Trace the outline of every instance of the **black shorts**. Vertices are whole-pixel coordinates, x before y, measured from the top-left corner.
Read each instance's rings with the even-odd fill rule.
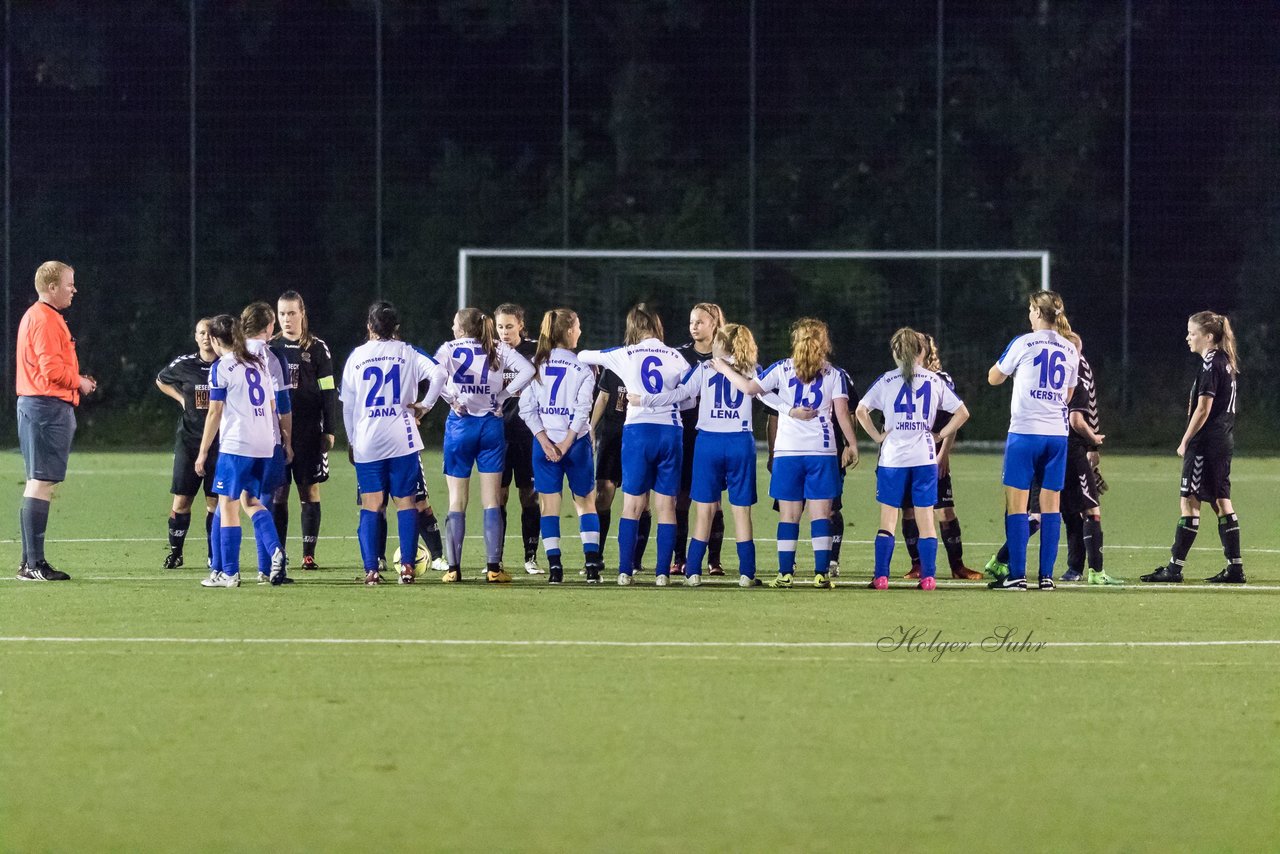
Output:
[[[24,463],[26,479],[57,483],[65,481],[72,440],[77,427],[72,403],[50,396],[18,396],[17,401],[17,422],[20,448]]]
[[[518,489],[530,489],[534,486],[532,461],[533,437],[527,430],[522,434],[506,435],[506,456],[501,481],[503,487],[509,487],[513,479]]]
[[[1100,506],[1097,480],[1095,472],[1088,458],[1088,450],[1082,445],[1068,442],[1065,480],[1061,500],[1061,513],[1066,514],[1081,514]]]
[[[596,479],[612,482],[615,486],[620,486],[622,481],[622,429],[601,431],[597,433],[598,440],[596,450]]]
[[[208,451],[205,467],[206,475],[202,477],[196,474],[194,466],[199,450],[199,446],[190,446],[180,438],[175,443],[172,478],[170,491],[172,495],[191,498],[197,495],[203,483],[204,496],[209,497],[214,496],[213,483],[218,460],[218,448],[216,444]]]
[[[1185,453],[1181,479],[1180,495],[1185,498],[1194,497],[1202,501],[1213,501],[1219,498],[1230,499],[1230,472],[1234,445],[1227,440],[1201,443],[1191,442]]]
[[[694,454],[697,436],[697,429],[691,426],[685,426],[682,433],[683,447],[682,465],[680,487],[680,492],[686,496],[691,490],[694,464]]]
[[[286,466],[285,483],[295,482],[300,488],[327,481],[329,477],[328,453],[323,450],[323,434],[309,429],[295,433],[292,437],[293,462]]]

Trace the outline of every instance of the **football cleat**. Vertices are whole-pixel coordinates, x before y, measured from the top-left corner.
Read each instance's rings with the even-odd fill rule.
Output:
[[[670,575],[683,575],[685,568],[685,561],[673,561],[670,568]]]
[[[829,561],[829,575],[833,578],[837,578],[840,574],[839,562],[834,558]]]
[[[631,586],[633,583],[633,578],[631,574],[619,572],[617,580],[617,584],[620,586]]]
[[[889,586],[889,580],[887,576],[875,576],[868,585],[869,588],[879,590],[887,590]]]
[[[448,568],[442,575],[440,580],[444,583],[457,583],[462,581],[462,578],[460,568]]]
[[[738,579],[738,587],[747,588],[762,586],[762,581],[752,576],[740,575]]]
[[[1156,568],[1153,572],[1140,576],[1141,582],[1156,583],[1182,583],[1183,579],[1182,573],[1180,569],[1169,566],[1161,566]]]
[[[563,567],[559,565],[553,565],[549,567],[548,576],[548,584],[563,584]]]
[[[1004,579],[1008,574],[1008,565],[999,561],[997,555],[993,555],[984,568],[986,576],[996,580]]]
[[[821,589],[832,589],[834,585],[829,576],[824,573],[816,573],[813,580],[813,587]]]
[[[725,573],[722,567],[718,564],[713,564],[708,569],[707,575],[712,576],[724,576]]]
[[[921,576],[921,564],[918,562],[913,562],[909,571],[904,576],[905,579],[919,579]]]
[[[963,565],[950,571],[953,579],[974,580],[979,580],[984,577],[983,573]]]
[[[1056,589],[1056,586],[1051,576],[1039,576],[1038,581],[1038,589],[1045,591],[1050,591]]]
[[[256,576],[257,580],[257,584],[262,585],[270,585],[270,578],[269,574],[264,572],[258,571]]]
[[[301,568],[304,571],[316,571],[320,569],[313,556],[308,555],[304,556]]]
[[[655,586],[660,587],[665,587],[669,585],[669,576],[665,574],[658,574],[655,579]]]
[[[449,566],[447,560],[442,557],[436,557],[430,563],[430,568],[434,571],[442,572],[448,570]]]
[[[769,582],[769,586],[773,588],[783,588],[790,589],[793,584],[793,573],[779,573],[776,578]]]
[[[543,574],[544,570],[540,568],[535,558],[530,558],[524,562],[524,568],[527,574]]]
[[[1246,580],[1242,565],[1234,564],[1226,567],[1213,576],[1204,580],[1208,583],[1215,584],[1245,584]]]
[[[1025,577],[1015,578],[1006,577],[996,579],[987,585],[988,589],[1001,590],[1018,590],[1025,591],[1027,588],[1027,583]]]
[[[501,584],[510,583],[512,579],[511,575],[501,568],[499,569],[486,571],[486,583],[496,583]]]
[[[401,564],[399,571],[399,576],[398,580],[400,584],[410,584],[414,583],[415,577],[415,572],[412,564]]]
[[[929,577],[922,578],[917,586],[918,589],[928,591],[936,589],[936,578],[931,576]]]
[[[379,570],[375,569],[366,572],[365,574],[363,583],[367,586],[378,586],[381,582],[381,576]]]
[[[170,551],[163,562],[163,569],[176,569],[183,566],[183,553],[176,551]]]
[[[695,587],[702,585],[702,578],[700,573],[687,574],[684,582],[684,586]]]
[[[32,564],[22,563],[15,578],[25,581],[62,581],[71,580],[69,575],[54,568],[43,559]]]
[[[271,556],[271,566],[269,578],[270,582],[273,586],[278,586],[286,583],[290,583],[285,569],[286,563],[285,553],[281,549],[277,548]]]
[[[1060,580],[1063,582],[1077,582],[1083,580],[1084,576],[1080,570],[1068,569],[1063,575]]]
[[[1123,580],[1109,576],[1105,571],[1089,569],[1087,577],[1087,584],[1092,585],[1098,585],[1117,586],[1125,584]]]
[[[239,573],[232,575],[227,575],[221,572],[215,572],[210,577],[201,581],[201,586],[208,588],[232,588],[240,586],[240,577]]]
[[[379,557],[377,563],[377,569],[380,573],[386,571],[387,567],[387,562],[385,557]]]

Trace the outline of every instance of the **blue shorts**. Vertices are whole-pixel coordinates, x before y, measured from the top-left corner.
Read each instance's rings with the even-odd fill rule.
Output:
[[[376,493],[389,492],[393,498],[403,498],[415,495],[421,478],[421,463],[417,453],[411,453],[403,456],[380,460],[355,463],[359,493]]]
[[[502,473],[506,457],[506,442],[503,418],[488,414],[479,416],[461,416],[451,412],[446,421],[443,445],[443,471],[446,476],[461,478],[470,478],[473,466],[481,473]]]
[[[834,455],[775,456],[770,486],[770,497],[780,501],[823,500],[833,500],[840,496],[842,487],[838,457]]]
[[[683,450],[683,427],[675,425],[634,424],[624,426],[622,440],[622,487],[624,494],[643,495],[652,490],[663,495],[674,496],[679,492]]]
[[[730,504],[734,506],[752,506],[757,501],[756,476],[756,452],[754,436],[750,432],[722,433],[699,431],[695,440],[690,497],[692,501],[702,503],[719,503],[722,490],[728,489]]]
[[[548,460],[542,446],[535,440],[531,453],[534,488],[538,494],[560,494],[566,477],[572,494],[576,496],[588,496],[595,488],[594,463],[590,437],[584,436],[577,439],[560,461],[554,462]]]
[[[255,499],[264,494],[264,486],[270,476],[274,462],[273,458],[259,458],[220,452],[217,461],[213,486],[214,493],[237,500],[246,492]]]
[[[24,462],[26,479],[57,483],[65,480],[72,440],[77,427],[72,403],[54,397],[26,395],[17,397],[17,421],[20,447]]]
[[[876,471],[876,501],[883,505],[900,509],[904,507],[933,507],[937,505],[938,486],[937,463],[906,467],[895,467],[879,466]]]
[[[1047,436],[1010,433],[1006,444],[1002,482],[1006,486],[1024,490],[1030,490],[1033,479],[1039,481],[1042,489],[1060,492],[1064,487],[1067,458],[1067,436]]]

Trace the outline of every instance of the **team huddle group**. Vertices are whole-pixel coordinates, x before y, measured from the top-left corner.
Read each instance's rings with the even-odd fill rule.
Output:
[[[508,489],[514,480],[520,497],[524,569],[538,575],[538,541],[545,549],[550,583],[562,583],[561,500],[566,479],[576,514],[587,583],[600,582],[615,489],[624,492],[617,532],[617,584],[631,585],[651,534],[656,541],[655,584],[701,585],[703,572],[720,576],[725,493],[734,522],[739,585],[759,585],[751,510],[757,499],[753,398],[769,407],[769,492],[778,513],[775,588],[792,586],[802,514],[809,515],[815,586],[829,589],[838,575],[844,473],[858,463],[855,422],[879,445],[875,495],[881,507],[872,588],[887,588],[899,517],[919,589],[935,589],[939,538],[955,578],[983,577],[965,565],[949,474],[948,455],[969,413],[941,365],[933,337],[903,327],[888,342],[895,368],[879,376],[859,398],[847,372],[831,364],[827,324],[805,317],[791,325],[791,355],[763,369],[749,328],[725,321],[719,306],[701,302],[690,311],[688,344],[666,346],[660,318],[642,302],[627,313],[624,343],[606,350],[578,350],[580,318],[568,307],[545,312],[536,340],[526,338],[523,308],[505,303],[491,315],[470,307],[454,315],[453,338],[431,354],[400,340],[396,307],[379,300],[367,311],[366,340],[351,353],[336,384],[328,347],[309,330],[304,299],[290,290],[273,307],[254,302],[236,318],[225,315],[200,320],[195,333],[200,352],[176,359],[158,374],[157,386],[184,406],[175,456],[168,568],[181,567],[192,502],[204,483],[210,546],[208,588],[240,585],[241,510],[250,517],[257,545],[259,583],[290,584],[284,548],[290,483],[300,492],[304,569],[313,569],[320,524],[319,484],[325,480],[340,411],[356,473],[360,504],[358,540],[366,585],[380,584],[390,565],[401,583],[412,583],[427,566],[440,571],[444,582],[461,582],[471,476],[477,474],[483,503],[484,580],[498,584],[512,580],[503,564]],[[1026,589],[1028,540],[1039,530],[1038,588],[1054,589],[1054,562],[1064,526],[1068,538],[1067,580],[1119,584],[1103,570],[1097,398],[1093,376],[1057,293],[1040,290],[1028,299],[1029,332],[1014,339],[988,372],[992,386],[1014,379],[1004,466],[1006,545],[985,565],[992,589]],[[1204,311],[1188,320],[1187,346],[1202,358],[1183,442],[1182,512],[1169,562],[1142,580],[1179,583],[1205,500],[1216,510],[1227,566],[1209,581],[1244,583],[1237,519],[1230,501],[1230,470],[1237,370],[1233,335],[1227,318]],[[430,503],[421,466],[420,420],[443,399],[447,407],[442,456],[450,503],[441,527]],[[386,561],[389,504],[394,506],[399,549]]]

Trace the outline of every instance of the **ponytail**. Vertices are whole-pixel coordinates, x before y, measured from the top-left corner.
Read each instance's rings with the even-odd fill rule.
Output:
[[[476,339],[480,344],[485,353],[490,369],[498,367],[497,340],[496,328],[493,317],[476,308],[467,307],[460,310],[457,314],[457,322],[464,335]]]
[[[1236,339],[1228,317],[1209,311],[1203,311],[1190,316],[1189,322],[1194,323],[1203,333],[1212,337],[1217,348],[1223,351],[1234,374],[1240,373]]]
[[[792,361],[797,378],[806,383],[812,382],[818,375],[824,366],[831,349],[828,328],[826,322],[810,317],[803,317],[793,323],[791,329]]]
[[[937,372],[941,370],[941,365],[940,356],[936,341],[932,335],[925,333],[919,333],[921,340],[923,356],[923,367],[930,371]]]
[[[904,382],[909,389],[912,385],[917,358],[923,354],[923,335],[908,327],[903,327],[896,331],[891,339],[891,350]]]
[[[646,303],[642,302],[635,305],[627,314],[624,341],[625,345],[634,345],[647,338],[655,338],[661,341],[664,336],[662,323],[657,313],[650,308]]]
[[[1036,292],[1031,295],[1029,302],[1032,307],[1036,308],[1040,316],[1045,322],[1050,323],[1057,334],[1065,338],[1071,334],[1072,329],[1067,317],[1061,296],[1057,292],[1045,290]]]
[[[242,310],[239,324],[234,324],[232,349],[237,361],[243,364],[253,363],[261,367],[265,367],[264,357],[252,353],[248,350],[247,339],[255,336],[270,328],[275,321],[275,311],[268,303],[258,301],[248,305]]]
[[[577,318],[576,312],[571,309],[562,307],[545,312],[541,323],[538,341],[532,365],[537,369],[548,360],[552,351],[558,347],[567,347],[567,335]]]
[[[721,326],[714,335],[712,346],[713,353],[728,362],[735,371],[748,378],[754,378],[758,359],[758,346],[749,328],[741,324],[732,323]]]

